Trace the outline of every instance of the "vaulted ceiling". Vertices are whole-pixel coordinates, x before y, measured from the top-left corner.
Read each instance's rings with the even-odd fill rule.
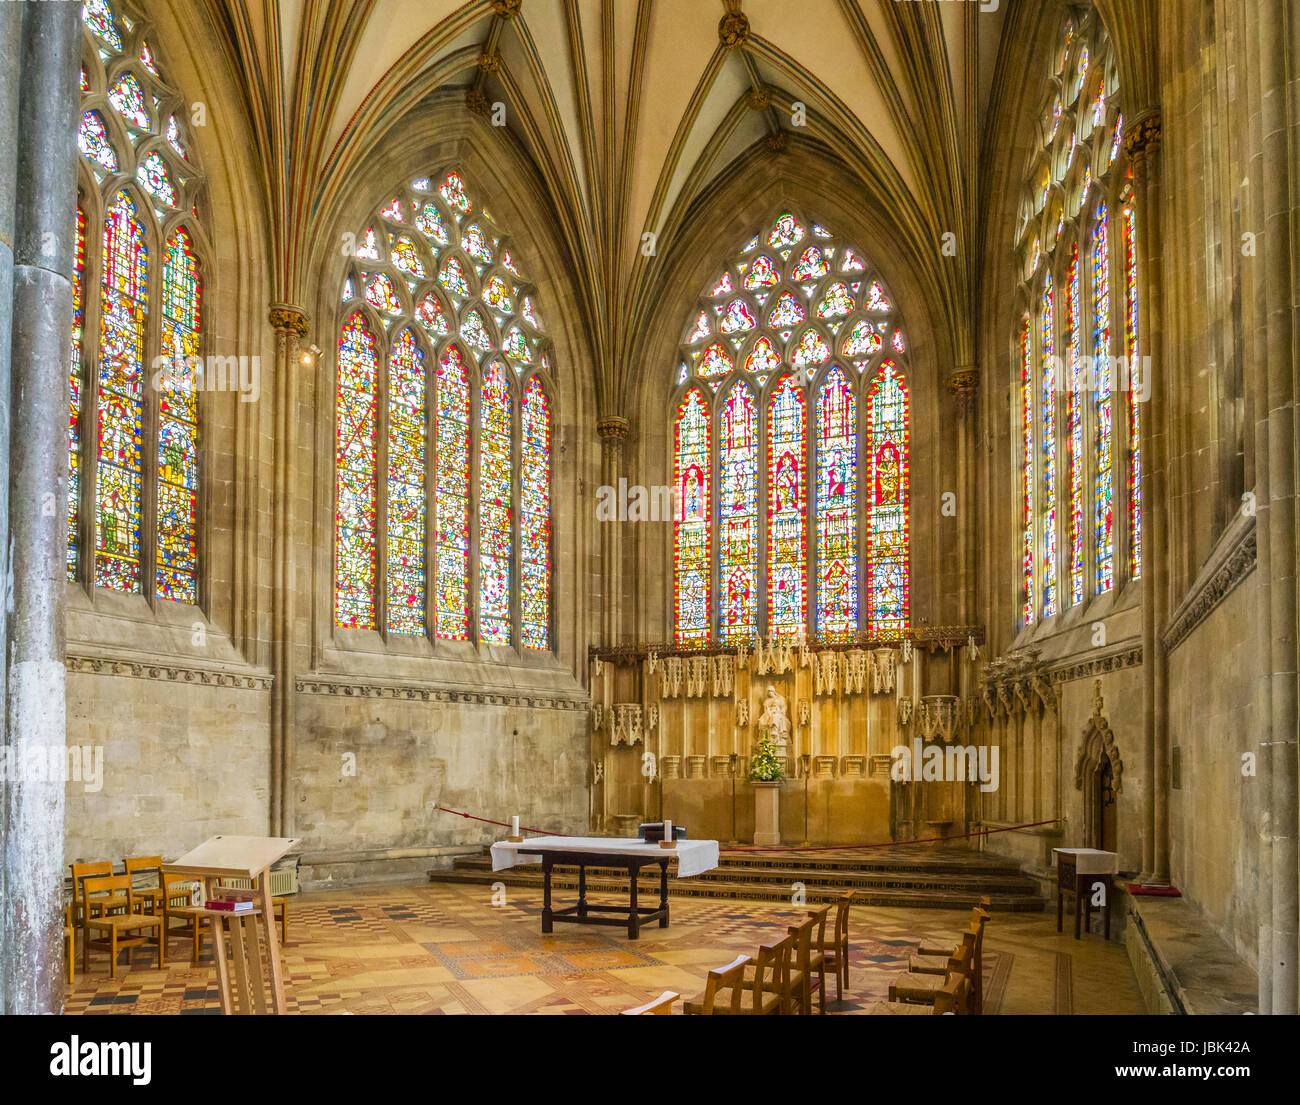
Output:
[[[971,221],[979,153],[1006,5],[886,0],[635,0],[482,0],[458,5],[446,0],[205,0],[223,37],[247,99],[272,209],[278,292],[286,302],[299,302],[313,220],[335,187],[427,96],[455,92],[480,113],[496,101],[506,104],[506,125],[534,165],[571,246],[594,335],[599,406],[614,414],[626,389],[627,319],[636,317],[648,289],[641,235],[672,233],[711,184],[753,150],[806,142],[840,161],[885,208],[922,285],[933,292],[957,358],[971,351],[958,319],[973,314]],[[956,264],[940,262],[941,235],[956,233]]]

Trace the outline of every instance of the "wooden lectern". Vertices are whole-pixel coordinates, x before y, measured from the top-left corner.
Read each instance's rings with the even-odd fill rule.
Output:
[[[254,909],[240,914],[205,908],[197,911],[196,924],[209,917],[223,1014],[285,1013],[285,1001],[282,966],[270,889],[270,866],[297,846],[299,839],[240,836],[214,836],[174,862],[161,865],[164,874],[177,874],[202,880],[205,903],[214,897],[219,878],[252,879],[256,904]],[[232,994],[232,968],[236,991]],[[268,1010],[267,989],[268,981],[270,993]]]

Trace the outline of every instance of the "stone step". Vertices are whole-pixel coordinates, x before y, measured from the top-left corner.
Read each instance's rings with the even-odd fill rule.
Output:
[[[1024,912],[1043,911],[1046,903],[1034,892],[992,892],[981,886],[949,889],[855,885],[853,902],[857,905],[951,909],[975,907],[987,895],[991,910]],[[697,877],[685,880],[669,880],[669,896],[713,899],[740,899],[791,903],[789,883],[706,881]],[[543,880],[540,869],[514,868],[499,872],[458,866],[452,869],[429,871],[430,881],[490,886],[495,883],[540,890]],[[588,895],[610,894],[627,898],[627,877],[596,875],[589,869],[587,880]],[[846,887],[810,885],[805,880],[805,902],[819,904],[836,900]],[[574,890],[578,883],[577,874],[557,870],[552,877],[553,890]],[[643,906],[653,901],[659,891],[656,880],[644,877],[638,884]]]
[[[991,872],[941,872],[898,870],[813,870],[800,867],[756,867],[725,865],[698,875],[692,881],[746,886],[765,885],[780,889],[800,881],[808,888],[815,887],[840,894],[844,889],[882,890],[905,889],[980,894],[1036,895],[1037,884],[1014,869]],[[458,858],[454,870],[491,873],[491,858],[484,856]],[[590,866],[589,877],[627,877],[618,868]],[[658,871],[646,867],[639,876],[642,887],[657,885]]]

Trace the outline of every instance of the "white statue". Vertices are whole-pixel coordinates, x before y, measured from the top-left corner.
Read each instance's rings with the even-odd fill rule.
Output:
[[[760,733],[765,731],[776,745],[783,748],[788,744],[790,737],[790,726],[787,705],[783,697],[776,692],[774,686],[769,683],[763,703],[763,711],[758,720],[757,725]]]

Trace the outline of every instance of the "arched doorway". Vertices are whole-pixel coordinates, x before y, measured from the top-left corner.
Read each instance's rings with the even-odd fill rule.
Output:
[[[1076,763],[1075,787],[1083,793],[1084,846],[1109,851],[1118,851],[1117,810],[1116,797],[1122,788],[1123,765],[1114,736],[1105,717],[1099,679],[1096,681],[1093,713],[1084,729],[1082,744]]]

